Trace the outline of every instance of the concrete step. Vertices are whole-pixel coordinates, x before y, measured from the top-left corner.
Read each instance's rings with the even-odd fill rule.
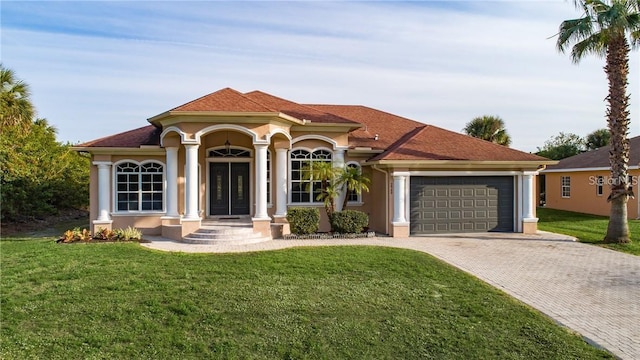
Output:
[[[181,242],[196,244],[221,245],[219,244],[236,245],[251,244],[270,240],[270,237],[264,237],[260,234],[253,231],[253,224],[244,220],[236,221],[212,220],[202,221],[200,229],[183,237]]]

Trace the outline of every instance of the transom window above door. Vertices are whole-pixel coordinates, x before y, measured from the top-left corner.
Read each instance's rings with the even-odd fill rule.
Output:
[[[208,155],[209,157],[220,158],[251,158],[251,151],[246,149],[230,148],[229,149],[223,148],[219,148],[217,149],[209,150]]]

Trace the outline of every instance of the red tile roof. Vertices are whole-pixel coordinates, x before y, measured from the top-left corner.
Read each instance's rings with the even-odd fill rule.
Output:
[[[370,161],[381,160],[454,160],[479,161],[548,161],[548,159],[532,154],[513,149],[487,141],[429,125],[425,125],[408,133],[383,153],[374,157]]]
[[[300,104],[284,99],[259,91],[251,91],[253,92],[245,93],[244,95],[260,103],[275,109],[282,113],[286,114],[300,120],[307,120],[313,123],[344,123],[357,125],[358,123],[333,114],[328,113],[312,107]]]
[[[595,150],[589,151],[563,159],[556,165],[547,166],[546,170],[564,170],[591,168],[610,168],[609,155],[609,145]],[[629,166],[638,166],[640,163],[640,135],[629,139],[630,153]]]
[[[162,131],[161,129],[157,128],[153,125],[149,125],[147,126],[105,137],[80,144],[74,146],[77,147],[130,147],[137,148],[143,145],[160,145],[160,135]]]
[[[358,105],[340,105],[318,104],[310,104],[308,106],[358,122],[365,126],[349,133],[349,143],[350,147],[370,147],[374,149],[382,150],[386,149],[410,131],[425,124],[375,109]],[[378,139],[374,140],[377,133]]]
[[[299,104],[258,91],[254,91],[244,94],[229,88],[225,88],[192,101],[170,110],[176,112],[218,111],[223,112],[280,112],[301,120],[306,119],[312,123],[360,124],[364,127],[350,131],[348,139],[350,148],[365,147],[385,151],[370,160],[457,160],[480,161],[543,161],[547,159],[475,138],[432,126],[368,107],[356,105],[331,105],[323,104],[307,105]],[[78,147],[139,147],[143,145],[159,145],[161,130],[152,125],[76,145]]]
[[[231,88],[225,88],[209,94],[172,109],[171,111],[181,111],[190,112],[205,111],[236,112],[275,112],[277,111],[260,103]]]

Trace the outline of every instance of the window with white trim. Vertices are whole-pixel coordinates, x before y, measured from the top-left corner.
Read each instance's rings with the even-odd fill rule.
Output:
[[[599,176],[597,177],[596,186],[596,195],[598,196],[602,196],[604,193],[604,180],[603,176]]]
[[[291,184],[290,191],[292,203],[321,203],[316,199],[319,194],[321,189],[321,185],[320,181],[305,180],[303,175],[304,169],[310,167],[313,162],[332,162],[332,152],[327,150],[321,149],[310,151],[302,149],[295,149],[290,152],[290,178]]]
[[[570,198],[571,186],[571,181],[570,176],[562,176],[561,179],[561,196],[564,198]]]
[[[361,195],[363,194],[358,194],[357,192],[354,191],[350,192],[349,191],[348,202],[353,203],[358,203],[362,202]],[[359,164],[351,162],[347,164],[347,167],[352,168],[356,168],[360,172],[361,172],[361,168]]]
[[[271,161],[271,153],[268,149],[267,152],[267,166],[266,164],[267,172],[267,180],[266,178],[267,184],[267,204],[272,204],[272,192],[271,185],[272,183],[271,178],[272,174],[271,169],[272,166]]]
[[[164,191],[163,166],[161,163],[151,162],[140,164],[132,162],[124,162],[116,166],[116,210],[122,212],[155,211],[163,211],[163,195]]]

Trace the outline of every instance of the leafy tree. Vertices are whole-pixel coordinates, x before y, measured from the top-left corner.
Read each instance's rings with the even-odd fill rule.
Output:
[[[56,141],[56,129],[44,119],[32,119],[34,108],[28,97],[28,86],[21,82],[15,86],[6,85],[16,83],[13,72],[2,67],[3,82],[2,105],[2,136],[0,136],[0,192],[1,206],[0,217],[3,222],[19,221],[58,213],[58,209],[73,208],[82,208],[88,206],[89,190],[89,159],[71,150],[70,144],[61,144]],[[13,102],[4,102],[11,97],[4,93],[9,88],[15,89],[20,88],[20,96],[15,96]],[[6,104],[12,104],[21,110],[4,108]],[[5,79],[11,79],[5,83]]]
[[[17,79],[13,71],[4,67],[0,62],[0,82],[1,86],[0,93],[0,133],[4,132],[5,129],[10,126],[16,126],[24,130],[30,127],[35,112],[32,104],[30,100],[30,92],[28,84],[22,81]]]
[[[506,130],[504,122],[499,116],[492,116],[484,115],[486,116],[477,117],[468,123],[463,130],[467,135],[489,141],[500,145],[509,146],[511,142],[511,139]]]
[[[603,128],[604,129],[598,129],[591,133],[586,136],[585,141],[586,150],[595,150],[601,147],[607,146],[609,142],[610,138],[610,133],[607,129]]]
[[[610,217],[605,242],[626,243],[630,241],[627,217],[627,200],[632,195],[628,182],[629,142],[627,136],[630,119],[629,110],[629,96],[627,92],[630,45],[636,46],[640,45],[640,0],[574,0],[576,8],[584,13],[581,18],[562,21],[560,26],[556,45],[558,50],[564,52],[571,47],[571,59],[576,64],[588,54],[605,57],[606,64],[604,69],[608,79],[609,89],[607,99],[607,122],[611,137],[609,144],[610,151],[611,178],[617,180],[612,183],[608,199],[611,203]]]
[[[542,148],[538,147],[537,155],[555,160],[559,160],[576,155],[584,151],[584,140],[577,134],[560,132],[560,134],[546,141],[545,142]]]

